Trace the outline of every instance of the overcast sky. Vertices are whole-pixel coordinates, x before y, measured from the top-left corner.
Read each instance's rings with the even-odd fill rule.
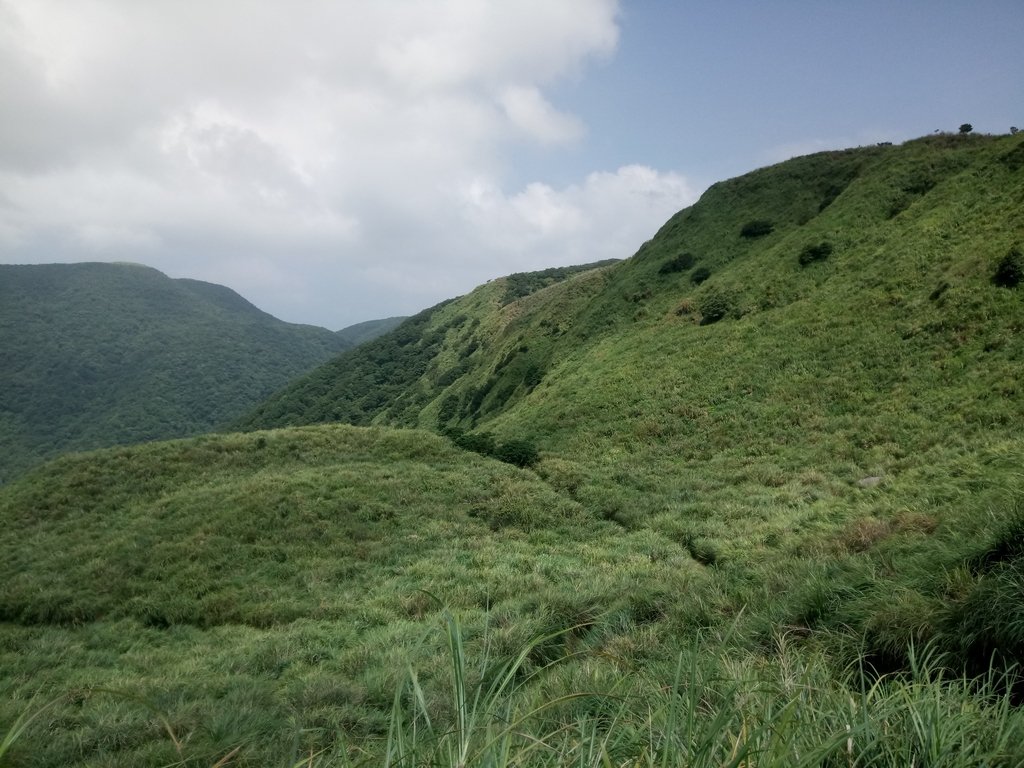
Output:
[[[1024,122],[1024,2],[1017,0],[798,1],[506,0],[0,0],[0,263],[135,261],[169,274],[225,284],[280,319],[339,328],[359,321],[417,311],[510,272],[629,256],[671,215],[717,181],[804,152],[917,137],[970,122],[979,132],[1003,133]]]

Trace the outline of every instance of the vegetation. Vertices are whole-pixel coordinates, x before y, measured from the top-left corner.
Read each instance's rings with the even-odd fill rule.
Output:
[[[1020,137],[948,136],[804,157],[715,185],[625,262],[588,270],[507,303],[503,279],[429,311],[287,388],[246,419],[246,428],[277,427],[61,458],[0,489],[0,580],[0,723],[10,734],[0,751],[14,765],[499,765],[1017,766],[1024,742],[1023,464],[1024,295],[994,283],[993,268],[1023,236],[1019,211],[1024,178],[1012,162]],[[688,279],[666,277],[661,268],[682,253],[701,254]],[[727,320],[702,325],[703,302],[715,293],[728,298]],[[824,264],[803,269],[795,258],[809,243],[834,245]],[[526,468],[496,460],[498,445],[536,448]],[[760,217],[774,222],[771,237],[737,237],[744,224]],[[349,418],[370,426],[284,426]],[[701,267],[712,277],[698,288],[691,276]]]
[[[490,456],[507,463],[524,468],[534,466],[540,458],[539,451],[533,442],[523,439],[513,439],[499,443],[494,439],[494,435],[488,432],[478,433],[467,433],[457,428],[443,430],[443,434],[459,447],[486,456]]]
[[[505,289],[503,303],[507,304],[549,286],[562,281],[577,273],[617,263],[617,259],[611,259],[580,265],[552,268],[533,272],[515,273],[504,278]]]
[[[1018,247],[1013,247],[999,260],[992,281],[999,286],[1009,288],[1014,288],[1024,282],[1024,256]]]
[[[337,335],[350,345],[354,347],[381,336],[397,327],[407,318],[403,316],[361,322],[337,331]]]
[[[415,315],[391,333],[364,344],[305,377],[298,379],[233,426],[243,429],[262,428],[340,421],[357,425],[384,424],[412,427],[450,427],[468,430],[488,414],[499,411],[533,389],[543,380],[556,348],[555,342],[569,331],[569,324],[558,327],[546,326],[532,345],[523,345],[518,338],[504,340],[499,348],[494,345],[520,304],[508,305],[509,281],[515,279],[519,288],[532,285],[537,288],[519,301],[545,303],[549,297],[571,309],[576,300],[601,287],[600,276],[607,267],[586,265],[517,275],[490,282],[467,297],[443,303]],[[572,284],[567,293],[546,294],[562,283]],[[549,290],[538,290],[541,284],[549,285]]]
[[[769,234],[774,230],[774,226],[771,221],[763,219],[756,219],[744,224],[740,231],[741,236],[749,239],[762,237]]]
[[[685,252],[677,255],[665,262],[659,270],[659,274],[669,274],[686,271],[694,266],[696,260],[693,254]]]
[[[87,263],[0,267],[0,447],[0,483],[46,458],[68,451],[197,434],[219,426],[242,415],[289,380],[329,359],[350,345],[325,329],[284,323],[257,309],[228,288],[192,280],[172,280],[153,269],[131,264]]]
[[[801,266],[805,266],[814,262],[823,260],[829,257],[833,251],[833,247],[831,243],[825,241],[820,243],[806,246],[801,250],[798,261]]]
[[[734,310],[735,300],[732,294],[713,286],[703,292],[699,298],[698,307],[701,314],[701,325],[709,325],[715,323],[723,319]]]
[[[696,267],[691,274],[691,280],[695,285],[699,285],[706,281],[711,275],[710,269],[706,267]]]

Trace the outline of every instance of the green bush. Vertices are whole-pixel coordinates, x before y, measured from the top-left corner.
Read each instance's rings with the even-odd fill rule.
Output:
[[[702,266],[694,270],[691,274],[691,280],[695,285],[699,285],[706,281],[712,274],[709,268]]]
[[[992,279],[995,284],[1002,287],[1013,288],[1019,285],[1024,279],[1024,255],[1017,247],[1013,247],[1008,252],[999,262]]]
[[[692,267],[695,262],[695,258],[693,254],[688,252],[684,252],[677,255],[663,264],[659,270],[659,274],[668,274],[686,271]]]
[[[742,237],[750,239],[761,237],[769,234],[773,231],[774,227],[773,223],[769,220],[757,219],[746,223],[742,228],[740,233]]]
[[[460,404],[460,400],[455,394],[448,394],[442,401],[439,408],[438,417],[439,424],[446,424],[458,415]]]
[[[531,363],[526,369],[524,373],[523,382],[527,388],[531,390],[537,386],[543,380],[545,373],[544,368],[540,365],[536,363]]]
[[[798,259],[801,266],[805,266],[814,262],[823,260],[829,257],[833,251],[833,247],[830,242],[825,241],[818,244],[806,246],[801,252]]]
[[[1024,167],[1024,142],[1020,142],[1016,147],[1000,156],[999,160],[1011,171],[1017,171]]]
[[[493,434],[489,432],[475,433],[467,433],[458,428],[442,428],[440,433],[448,438],[458,447],[511,464],[524,468],[532,466],[539,460],[539,452],[537,448],[531,441],[514,438],[497,444]]]
[[[996,672],[1000,675],[1002,684],[1014,690],[1016,701],[1024,701],[1024,675],[1019,664],[1024,657],[1024,603],[1020,600],[1024,590],[1024,508],[1019,508],[1015,515],[996,531],[990,542],[965,561],[965,565],[975,579],[970,589],[951,605],[947,614],[941,621],[946,648],[952,655],[950,660],[959,664],[968,675],[975,676]]]
[[[731,294],[713,286],[698,299],[698,308],[702,316],[700,324],[705,325],[713,324],[724,318],[733,310],[735,302]]]
[[[524,468],[532,466],[539,460],[539,452],[536,446],[530,441],[521,439],[513,439],[497,445],[493,453],[494,457],[504,462]]]

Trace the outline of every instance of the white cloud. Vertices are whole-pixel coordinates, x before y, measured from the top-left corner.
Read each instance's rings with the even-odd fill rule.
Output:
[[[544,144],[552,144],[567,143],[580,138],[584,131],[582,123],[573,116],[559,112],[546,100],[538,89],[534,87],[513,86],[506,89],[500,97],[500,102],[510,121],[528,136]]]
[[[684,178],[674,173],[662,173],[647,167],[635,165],[620,168],[615,173],[601,172],[589,174],[582,184],[555,189],[545,184],[533,183],[514,195],[506,196],[494,185],[479,179],[466,186],[462,194],[464,219],[471,223],[475,235],[487,251],[497,253],[530,269],[628,256],[672,214],[695,201],[698,196]]]
[[[616,0],[519,0],[512,4],[483,0],[298,1],[293,3],[210,3],[203,0],[76,0],[0,0],[0,240],[6,262],[98,259],[143,261],[176,276],[215,280],[236,288],[262,308],[284,318],[334,326],[420,308],[502,273],[628,254],[672,212],[694,198],[684,179],[632,165],[557,189],[541,182],[506,191],[504,178],[524,143],[553,149],[585,139],[583,121],[552,104],[545,90],[559,80],[580,75],[592,58],[612,55],[618,37]]]

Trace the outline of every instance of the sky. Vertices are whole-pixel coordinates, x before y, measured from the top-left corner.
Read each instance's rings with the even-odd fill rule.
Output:
[[[907,139],[972,123],[977,132],[1004,133],[1024,123],[1023,1],[1019,0],[812,0],[276,0],[0,0],[0,264],[131,260],[170,275],[221,283],[282,320],[340,328],[363,320],[411,314],[507,273],[631,256],[674,212],[693,203],[711,183],[807,152]]]

